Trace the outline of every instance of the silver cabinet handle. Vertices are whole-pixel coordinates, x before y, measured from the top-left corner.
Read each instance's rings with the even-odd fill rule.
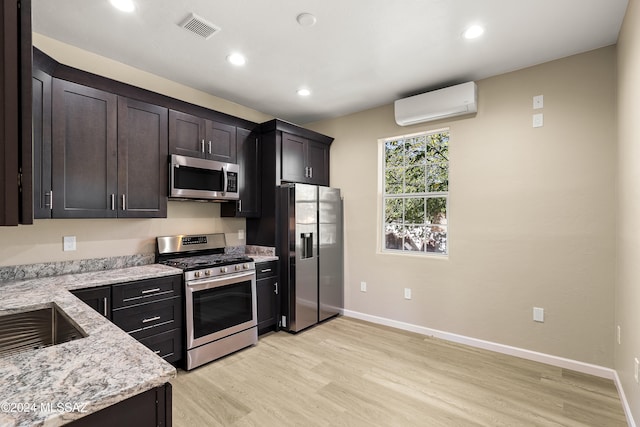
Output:
[[[141,294],[145,294],[155,292],[157,292],[161,290],[160,288],[152,288],[154,289],[149,289],[141,291]]]
[[[122,196],[122,210],[126,210],[126,196],[124,193]]]
[[[205,141],[203,138],[201,141],[201,152],[204,153],[205,153]]]
[[[159,316],[153,316],[155,317],[147,318],[142,320],[142,323],[146,323],[158,320],[162,317]]]
[[[103,300],[103,313],[104,317],[108,317],[107,308],[107,297],[104,297]]]
[[[305,168],[305,178],[310,177],[308,176],[309,174],[308,169],[310,168],[306,167]]]
[[[273,270],[270,268],[265,268],[267,269],[263,269],[262,268],[261,273],[270,272]]]
[[[156,354],[160,354],[160,350],[157,350],[153,352]]]
[[[313,168],[311,167],[309,167],[309,178],[313,178]]]
[[[242,200],[239,200],[238,203],[238,212],[242,212]]]
[[[278,294],[278,282],[275,282],[274,287],[275,287],[274,292],[276,294]]]
[[[208,154],[212,154],[212,142],[210,141],[208,141]]]
[[[52,190],[45,193],[45,208],[47,208],[51,210],[53,209],[53,192]],[[49,201],[47,203],[47,197]]]
[[[115,210],[115,194],[111,194],[111,210]]]

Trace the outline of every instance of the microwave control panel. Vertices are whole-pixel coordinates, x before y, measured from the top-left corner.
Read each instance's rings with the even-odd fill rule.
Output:
[[[227,186],[226,191],[235,193],[238,192],[238,174],[234,172],[227,172]]]

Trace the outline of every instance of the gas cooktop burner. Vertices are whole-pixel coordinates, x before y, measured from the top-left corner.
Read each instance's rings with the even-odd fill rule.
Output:
[[[187,271],[212,267],[230,265],[240,263],[251,262],[252,258],[242,255],[220,254],[213,254],[209,255],[197,255],[185,257],[175,258],[163,261],[161,263]]]

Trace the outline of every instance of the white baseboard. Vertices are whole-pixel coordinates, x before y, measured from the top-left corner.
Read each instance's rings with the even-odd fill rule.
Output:
[[[616,371],[613,369],[552,355],[474,338],[429,328],[399,321],[349,310],[344,310],[344,316],[358,319],[370,322],[441,339],[518,357],[559,367],[573,370],[579,372],[613,380],[618,390],[629,427],[636,427],[623,389]]]

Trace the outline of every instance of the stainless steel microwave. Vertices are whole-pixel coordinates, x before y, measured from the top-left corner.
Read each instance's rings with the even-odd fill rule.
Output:
[[[239,200],[238,183],[239,166],[235,164],[179,155],[172,154],[170,161],[170,187],[169,198],[208,200],[216,201]]]

